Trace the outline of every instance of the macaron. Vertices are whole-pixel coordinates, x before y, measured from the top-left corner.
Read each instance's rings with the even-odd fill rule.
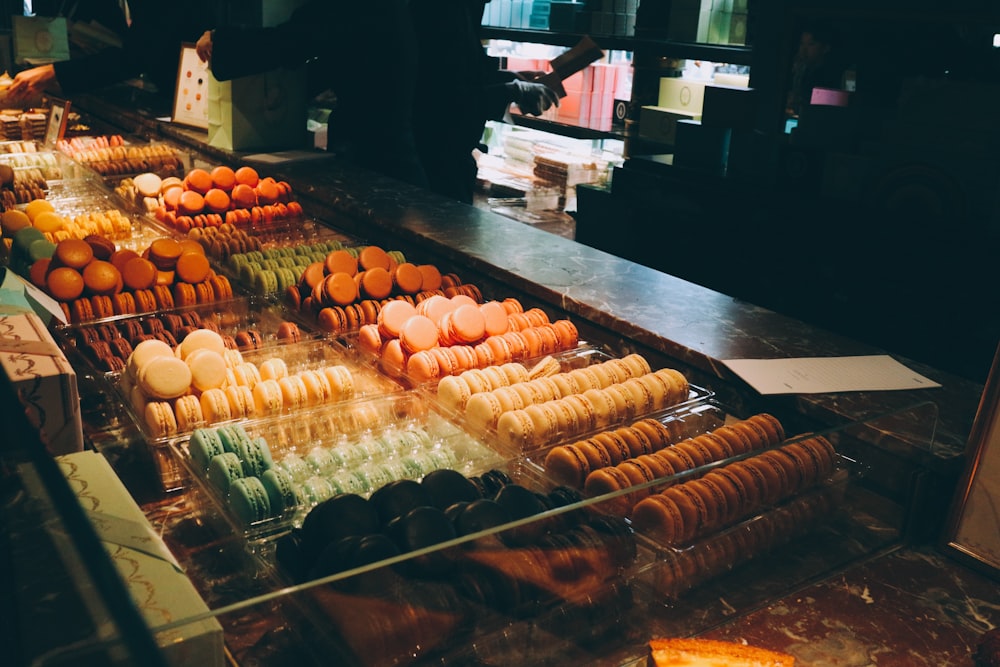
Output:
[[[294,479],[286,470],[275,467],[264,471],[259,477],[268,495],[272,515],[280,515],[292,511],[300,505],[300,499]]]
[[[229,504],[235,516],[248,526],[265,520],[271,517],[272,510],[267,490],[261,480],[256,477],[247,477],[234,480],[229,490]]]
[[[174,412],[170,404],[164,401],[149,401],[144,408],[144,420],[148,430],[151,435],[156,438],[165,437],[177,433],[177,424]]]
[[[185,395],[177,399],[174,404],[174,410],[176,417],[178,430],[182,432],[187,432],[202,424],[205,420],[199,398],[193,395]]]
[[[213,424],[230,420],[233,416],[229,400],[227,395],[224,390],[218,387],[212,387],[202,391],[199,400],[204,420],[209,424]]]
[[[191,386],[201,392],[211,389],[222,387],[226,379],[227,364],[224,356],[215,350],[206,348],[197,348],[185,357],[184,361],[188,366],[191,372]]]
[[[204,169],[199,168],[195,168],[188,171],[183,180],[184,186],[190,191],[201,193],[207,192],[213,186],[213,181],[209,172]]]
[[[588,460],[575,444],[553,447],[545,457],[544,464],[546,472],[561,483],[578,488],[582,488],[588,474],[592,471]]]
[[[231,452],[225,452],[215,456],[210,460],[206,475],[210,483],[225,497],[229,493],[230,487],[236,480],[241,479],[244,475],[242,464],[237,455]]]
[[[188,443],[188,453],[197,470],[208,471],[209,462],[216,456],[225,452],[222,442],[215,428],[198,428],[193,431]]]
[[[292,411],[300,409],[308,404],[309,396],[305,383],[300,376],[296,375],[289,375],[278,379],[278,384],[282,393],[282,404],[284,410]]]
[[[85,288],[85,283],[83,277],[79,271],[67,266],[61,266],[49,271],[46,277],[46,287],[50,295],[58,301],[69,302],[76,300],[82,295]]]
[[[255,406],[252,391],[249,387],[242,385],[231,385],[225,387],[224,391],[230,407],[230,411],[234,419],[251,418],[255,416]]]
[[[637,532],[656,538],[667,544],[676,544],[683,540],[685,529],[684,517],[674,499],[662,494],[654,494],[638,502],[634,507],[631,514],[632,525]]]
[[[133,347],[133,350],[127,361],[127,371],[133,378],[137,377],[139,369],[145,365],[151,360],[158,357],[174,357],[173,347],[162,341],[157,339],[148,339],[141,341]]]
[[[276,379],[264,379],[254,385],[252,390],[254,399],[255,413],[260,416],[267,416],[279,414],[282,409],[282,390]]]
[[[249,442],[250,437],[241,424],[236,423],[219,426],[216,430],[226,452],[238,453],[240,444],[241,443]]]
[[[151,288],[156,284],[157,276],[157,267],[149,260],[140,256],[136,256],[127,259],[120,269],[123,279],[124,285],[130,289],[135,290],[145,290]]]
[[[175,357],[164,357],[152,358],[138,369],[136,380],[139,386],[152,398],[166,400],[177,398],[188,392],[191,386],[191,370],[185,362]]]
[[[177,353],[180,358],[186,360],[188,356],[197,350],[204,349],[212,351],[224,357],[226,348],[225,341],[220,333],[211,329],[200,328],[188,333],[179,344]]]
[[[236,445],[235,452],[240,459],[246,476],[255,476],[259,477],[266,471],[273,467],[273,460],[269,445],[263,437],[241,439]]]

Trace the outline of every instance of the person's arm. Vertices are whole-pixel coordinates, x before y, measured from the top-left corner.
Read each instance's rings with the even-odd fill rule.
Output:
[[[54,68],[52,64],[46,64],[19,72],[14,78],[5,95],[5,101],[16,103],[29,98],[45,90],[50,89],[58,85]]]

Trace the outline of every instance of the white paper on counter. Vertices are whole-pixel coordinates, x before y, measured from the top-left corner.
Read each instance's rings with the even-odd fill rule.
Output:
[[[761,394],[829,393],[856,391],[905,390],[937,387],[941,385],[914,371],[887,355],[868,355],[863,356],[768,359],[745,359],[723,360],[725,364]]]

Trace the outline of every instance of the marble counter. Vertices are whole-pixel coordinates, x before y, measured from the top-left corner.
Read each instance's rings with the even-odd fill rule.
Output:
[[[710,638],[761,646],[793,654],[801,667],[920,667],[969,666],[982,634],[1000,625],[1000,590],[995,583],[929,550],[900,550],[841,573],[775,601],[754,612],[730,621],[704,635]]]

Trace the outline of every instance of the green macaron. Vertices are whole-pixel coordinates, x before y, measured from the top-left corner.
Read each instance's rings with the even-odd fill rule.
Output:
[[[261,480],[256,477],[246,477],[235,480],[232,485],[229,496],[229,503],[234,515],[246,525],[257,523],[271,517],[271,507],[268,494]]]
[[[243,466],[238,456],[231,452],[225,452],[213,457],[209,464],[207,474],[209,482],[225,496],[229,493],[232,484],[237,480],[244,477]]]
[[[273,468],[263,472],[260,478],[267,492],[272,513],[277,515],[294,510],[300,503],[294,482],[290,474],[279,468]]]
[[[264,438],[259,438],[241,440],[237,441],[235,451],[242,463],[245,476],[258,476],[273,467],[273,461],[269,446]]]
[[[194,431],[189,439],[188,451],[192,461],[198,471],[207,471],[210,462],[216,455],[224,453],[225,449],[216,429],[201,428]]]

